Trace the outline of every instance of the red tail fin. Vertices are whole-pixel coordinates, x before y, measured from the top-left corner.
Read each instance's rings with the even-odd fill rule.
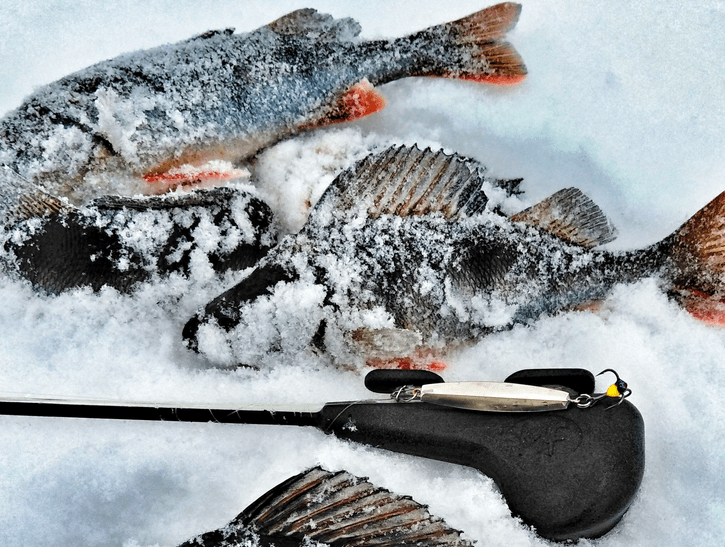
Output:
[[[427,29],[424,33],[436,35],[444,39],[444,44],[454,46],[446,49],[447,58],[443,60],[445,64],[426,72],[422,75],[456,78],[496,84],[514,84],[522,81],[528,72],[521,58],[512,45],[502,39],[517,23],[522,7],[517,3],[502,3],[449,23]]]
[[[671,236],[670,254],[675,263],[674,284],[675,297],[693,315],[709,323],[725,325],[725,191],[698,212]]]

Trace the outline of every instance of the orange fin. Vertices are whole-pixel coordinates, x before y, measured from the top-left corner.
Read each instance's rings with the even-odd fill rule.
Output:
[[[673,262],[674,269],[669,274],[673,285],[673,296],[692,315],[710,324],[725,325],[725,193],[724,191],[699,211],[673,234],[661,243]]]
[[[699,320],[711,325],[725,327],[725,302],[719,298],[707,294],[701,291],[695,290],[690,290],[686,291],[682,291],[677,295],[677,299],[681,306],[694,317]]]
[[[357,347],[360,352],[370,356],[366,361],[366,365],[375,368],[409,370],[413,369],[420,370],[443,371],[447,365],[441,361],[441,351],[431,348],[421,347],[422,338],[420,334],[408,329],[391,327],[377,329],[361,328],[351,332],[351,340]]]
[[[385,106],[386,102],[384,98],[367,79],[363,79],[342,95],[339,99],[325,115],[323,118],[309,125],[303,126],[303,129],[307,129],[355,120],[369,115],[382,110]]]
[[[382,358],[371,358],[366,361],[366,365],[373,368],[384,369],[417,370],[427,370],[435,372],[440,372],[446,370],[447,364],[439,360],[432,360],[416,356],[414,357]]]
[[[153,173],[143,176],[144,181],[150,184],[149,193],[156,194],[164,193],[179,187],[186,188],[195,188],[209,186],[213,186],[216,181],[229,180],[241,178],[249,176],[249,172],[244,169],[237,169],[219,170],[199,168],[195,168],[191,166],[185,166],[181,168],[175,168],[162,173]]]
[[[384,98],[370,83],[367,79],[363,80],[351,88],[343,97],[341,103],[341,121],[348,121],[360,118],[382,110],[386,104]]]
[[[442,52],[435,66],[423,70],[417,75],[452,78],[501,85],[517,84],[525,78],[527,70],[520,56],[513,46],[503,39],[507,32],[516,25],[521,11],[520,4],[507,2],[495,5],[455,21],[427,29],[420,34],[434,42],[446,44],[444,48],[436,48]]]

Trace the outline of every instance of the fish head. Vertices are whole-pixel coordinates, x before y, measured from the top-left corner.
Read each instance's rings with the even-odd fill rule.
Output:
[[[316,340],[324,331],[326,289],[312,278],[291,267],[283,267],[277,264],[266,264],[257,268],[244,280],[209,303],[204,310],[189,320],[183,330],[183,336],[189,348],[201,354],[211,362],[223,365],[247,365],[257,367],[270,356],[281,352],[292,355],[314,349]]]

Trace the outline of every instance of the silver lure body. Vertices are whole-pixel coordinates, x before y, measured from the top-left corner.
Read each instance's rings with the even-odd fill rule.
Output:
[[[566,409],[572,401],[567,391],[543,387],[501,382],[456,382],[424,385],[418,389],[419,393],[418,397],[423,402],[469,410],[495,412],[524,412],[562,410]]]

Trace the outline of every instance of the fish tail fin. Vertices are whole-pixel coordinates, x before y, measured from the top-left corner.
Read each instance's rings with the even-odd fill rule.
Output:
[[[692,315],[706,322],[725,326],[725,193],[724,191],[699,211],[663,242],[672,263],[670,278],[672,284],[671,295]]]
[[[521,5],[508,2],[495,5],[455,21],[428,28],[415,36],[417,39],[430,40],[432,44],[420,45],[427,56],[433,55],[438,58],[430,59],[432,66],[425,67],[416,75],[452,78],[503,85],[515,84],[523,80],[527,72],[524,62],[514,47],[502,38],[516,25],[521,11]]]

